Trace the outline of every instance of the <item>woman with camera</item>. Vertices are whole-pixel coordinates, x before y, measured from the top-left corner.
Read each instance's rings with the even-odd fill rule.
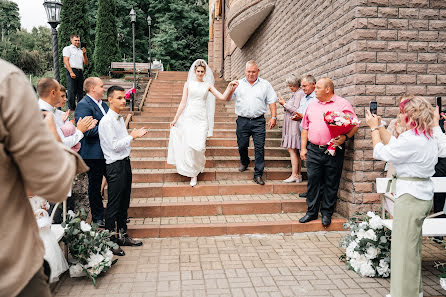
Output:
[[[431,179],[435,171],[435,166],[439,156],[446,156],[446,137],[441,131],[438,125],[439,114],[425,98],[411,96],[400,102],[400,113],[396,123],[402,132],[396,139],[381,124],[381,118],[367,111],[366,118],[367,125],[371,128],[374,158],[392,163],[396,172],[389,185],[391,192],[396,195],[392,231],[391,260],[391,297],[415,297],[422,296],[423,292],[421,274],[421,251],[422,227],[424,220],[431,210],[434,191],[434,185]]]

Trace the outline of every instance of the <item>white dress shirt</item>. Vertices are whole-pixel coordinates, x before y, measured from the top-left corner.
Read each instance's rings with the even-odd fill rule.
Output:
[[[416,135],[414,131],[410,130],[403,133],[397,138],[392,136],[388,144],[378,143],[373,150],[373,158],[381,160],[391,162],[394,167],[398,177],[410,177],[429,178],[433,176],[435,172],[435,166],[439,157],[446,157],[446,135],[444,135],[439,127],[434,129],[434,137],[427,137],[423,134]],[[397,179],[395,197],[399,197],[407,193],[421,200],[432,200],[434,192],[434,185],[431,179],[427,181],[412,181]]]
[[[88,98],[89,96],[93,101],[94,102],[97,104],[104,116],[106,113],[102,105],[102,99],[101,99],[98,101],[88,94],[87,93]]]
[[[235,113],[239,116],[250,118],[255,118],[259,117],[263,115],[267,112],[267,105],[277,102],[277,97],[276,93],[269,82],[259,77],[253,85],[248,82],[246,78],[242,78],[244,79],[239,80],[239,85],[236,89],[234,93],[232,98],[236,97],[235,109]]]
[[[65,124],[62,120],[62,115],[65,113],[50,105],[50,104],[45,101],[41,99],[40,98],[38,102],[40,110],[45,110],[49,112],[53,113],[55,123],[57,132],[62,142],[65,146],[70,148],[74,146],[81,141],[81,140],[84,136],[84,135],[81,131],[76,128],[75,134],[65,137],[61,129],[60,128]]]
[[[71,68],[75,68],[78,69],[83,70],[83,53],[82,49],[79,48],[71,44],[71,45],[64,47],[62,52],[64,57],[68,57],[69,59],[69,63]]]
[[[100,143],[106,162],[106,164],[110,164],[116,161],[124,159],[130,155],[131,148],[130,146],[133,139],[128,133],[123,117],[115,112],[110,108],[106,115],[100,121],[98,130],[99,134]]]

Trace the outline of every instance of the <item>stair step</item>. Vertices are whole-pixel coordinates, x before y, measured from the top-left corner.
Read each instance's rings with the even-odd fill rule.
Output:
[[[132,202],[128,211],[129,217],[138,218],[173,217],[207,216],[226,215],[238,215],[261,214],[287,213],[298,212],[305,212],[307,208],[306,200],[301,198],[281,200],[262,200],[228,201],[187,202],[175,202],[165,201],[159,202],[137,203]]]
[[[142,127],[150,129],[166,129],[170,127],[170,123],[168,122],[132,122],[129,124],[129,128],[142,128]],[[233,122],[215,122],[213,126],[217,129],[234,129],[235,132],[236,125],[235,121]]]
[[[132,158],[131,161],[132,168],[147,169],[155,169],[174,168],[176,167],[167,163],[167,159],[164,157],[147,157],[145,158]],[[215,157],[211,156],[206,158],[205,168],[238,168],[240,165],[240,157]],[[265,156],[265,168],[274,167],[279,167],[286,168],[290,166],[290,162],[289,158],[279,157],[273,157]],[[254,162],[251,162],[250,166],[254,166]],[[252,155],[251,158],[253,160]]]
[[[131,157],[167,157],[167,147],[152,147],[148,148],[144,147],[134,147],[131,151]],[[237,149],[225,147],[219,147],[207,146],[205,154],[207,156],[239,156],[239,153]],[[286,149],[279,147],[265,147],[265,156],[288,157],[289,153]],[[250,155],[254,155],[254,147],[249,147],[248,151]]]
[[[169,138],[151,138],[143,137],[145,138],[140,138],[132,142],[132,147],[168,147]],[[214,146],[218,146],[231,147],[237,150],[237,142],[236,138],[216,138],[212,137],[207,140],[206,145],[207,147]],[[280,147],[281,143],[281,138],[267,138],[265,141],[265,147]],[[250,146],[254,146],[251,138],[250,140]]]
[[[197,186],[191,187],[188,182],[180,182],[148,183],[133,183],[131,197],[139,198],[142,197],[146,198],[155,197],[194,196],[232,195],[237,195],[250,194],[254,195],[259,194],[277,194],[302,193],[306,191],[307,184],[306,182],[290,184],[276,181],[266,181],[266,184],[262,186],[255,183],[251,180],[225,180],[221,181],[200,181]]]
[[[128,232],[130,236],[139,238],[148,237],[167,237],[190,236],[213,236],[243,234],[267,234],[283,233],[287,234],[294,233],[324,231],[344,231],[343,225],[347,220],[335,214],[332,219],[331,225],[327,228],[323,227],[320,219],[303,224],[298,222],[298,219],[304,215],[304,213],[285,213],[283,214],[267,214],[233,215],[202,216],[188,217],[169,217],[138,219],[131,219],[131,223],[128,226]]]
[[[152,183],[175,182],[189,182],[190,178],[178,174],[176,169],[133,169],[133,183]],[[236,175],[238,180],[252,180],[254,171],[250,168],[244,172],[238,172],[238,168],[206,168],[203,173],[200,173],[198,177],[198,181],[218,181],[233,180]],[[282,181],[290,176],[291,172],[291,168],[267,168],[264,173],[263,178],[268,181],[268,180],[273,181],[273,180]],[[302,174],[304,179],[307,179],[306,168],[302,168]]]
[[[155,113],[154,115],[146,116],[136,116],[132,118],[132,122],[148,122],[152,121],[159,122],[170,122],[174,119],[175,115],[175,114],[170,115]],[[229,121],[231,120],[235,121],[236,119],[235,113],[233,116],[228,115],[226,116],[215,116],[214,121],[217,122]]]
[[[170,129],[150,129],[145,136],[147,138],[168,138],[170,133]],[[234,130],[232,129],[214,129],[212,138],[232,138],[236,135]],[[266,137],[269,138],[280,138],[280,140],[282,136],[281,130],[275,129],[271,130],[267,130],[266,133]],[[130,133],[132,129],[129,129],[129,133]]]

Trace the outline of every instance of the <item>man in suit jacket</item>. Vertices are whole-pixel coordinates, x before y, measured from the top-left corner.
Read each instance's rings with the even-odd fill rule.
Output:
[[[98,131],[98,125],[96,127],[84,133],[84,137],[81,141],[81,148],[79,153],[90,168],[88,175],[88,193],[91,212],[93,222],[97,223],[100,227],[104,227],[104,210],[101,193],[101,187],[103,176],[105,176],[105,161],[102,149],[101,149]],[[91,116],[99,122],[107,112],[109,108],[102,100],[104,93],[104,86],[102,80],[96,77],[90,77],[85,80],[84,85],[84,89],[87,94],[78,104],[75,110],[75,121],[77,122],[79,118],[83,118],[87,116]]]

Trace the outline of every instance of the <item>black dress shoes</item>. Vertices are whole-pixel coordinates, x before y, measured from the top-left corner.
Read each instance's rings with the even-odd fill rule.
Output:
[[[322,224],[324,227],[328,227],[331,223],[331,217],[329,216],[322,216]]]
[[[243,172],[247,170],[248,166],[249,165],[244,165],[242,163],[238,169],[239,172]]]
[[[305,216],[299,219],[299,222],[302,223],[306,223],[317,219],[317,216],[313,217],[315,216],[309,216],[307,213]]]
[[[264,185],[265,183],[262,178],[263,177],[258,176],[253,178],[254,182],[260,185]]]
[[[307,192],[303,193],[300,193],[298,196],[302,198],[306,198],[307,196]]]
[[[121,256],[125,256],[125,252],[119,247],[115,248],[111,248],[111,250],[113,254],[114,255]]]
[[[137,240],[133,239],[126,234],[125,234],[120,238],[118,238],[117,242],[119,245],[120,246],[141,246],[143,245],[142,241]]]

